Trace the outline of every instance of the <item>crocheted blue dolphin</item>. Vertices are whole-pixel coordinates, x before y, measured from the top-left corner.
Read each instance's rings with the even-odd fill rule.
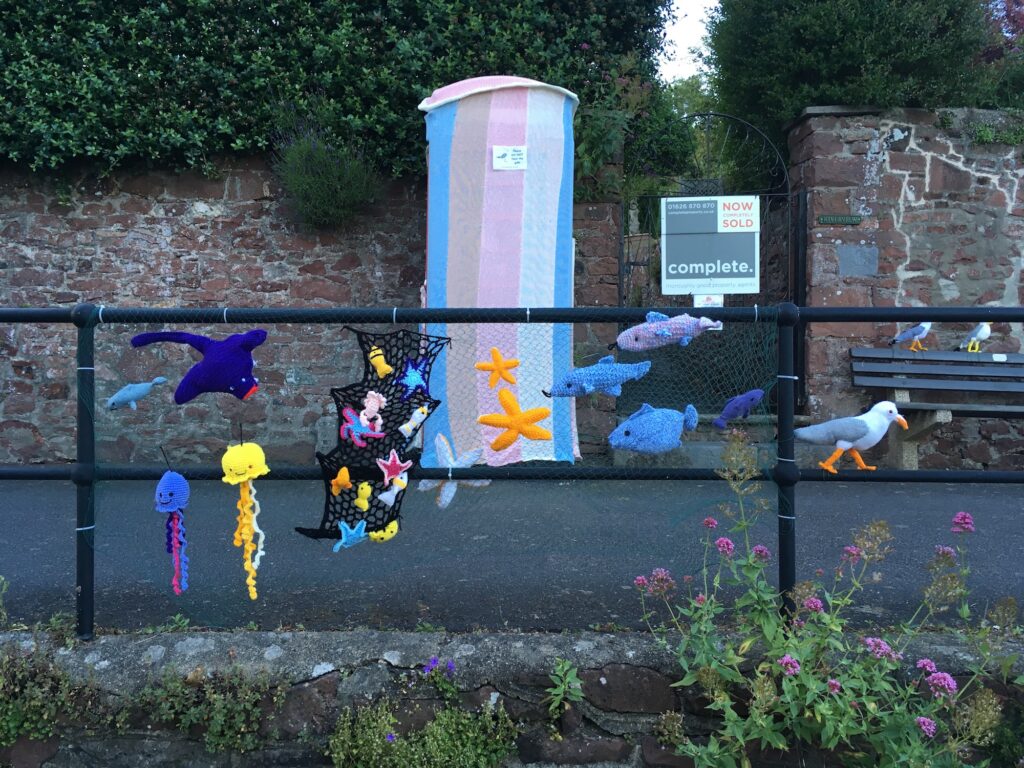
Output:
[[[259,381],[253,374],[252,350],[267,339],[267,331],[260,329],[255,329],[242,334],[234,334],[220,341],[206,337],[182,332],[153,332],[136,335],[131,341],[133,348],[160,342],[186,343],[202,353],[203,358],[192,366],[177,387],[174,397],[176,403],[183,404],[206,392],[222,392],[230,394],[241,400],[245,400],[257,391]]]
[[[582,368],[577,368],[570,371],[551,387],[551,391],[541,391],[546,397],[574,397],[597,392],[617,396],[621,395],[621,386],[625,381],[638,380],[647,374],[651,366],[651,361],[644,361],[634,364],[626,364],[616,363],[613,356],[607,355],[599,360],[597,364]]]
[[[698,422],[698,413],[693,405],[687,405],[684,412],[654,407],[646,403],[614,430],[609,437],[611,447],[618,450],[626,450],[648,454],[662,453],[681,447],[681,434],[686,431],[694,431]]]

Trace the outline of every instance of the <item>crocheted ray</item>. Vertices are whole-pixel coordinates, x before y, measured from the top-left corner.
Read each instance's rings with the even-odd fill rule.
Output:
[[[385,334],[368,332],[346,326],[356,337],[365,364],[361,381],[330,390],[338,415],[337,427],[338,445],[329,452],[316,454],[324,475],[325,501],[322,520],[317,528],[296,527],[296,531],[311,538],[340,539],[339,521],[352,530],[364,519],[366,534],[384,530],[389,524],[400,519],[400,509],[406,488],[396,481],[385,487],[383,474],[376,459],[386,460],[393,449],[403,461],[409,459],[409,449],[426,419],[442,402],[429,395],[430,370],[438,354],[450,341],[448,337],[430,336],[406,330]],[[361,425],[359,417],[364,398],[370,390],[386,397],[387,405],[379,412],[383,422],[380,427]],[[352,478],[352,488],[347,488],[335,480],[344,467]],[[359,495],[359,482],[367,482],[373,487],[368,499]]]

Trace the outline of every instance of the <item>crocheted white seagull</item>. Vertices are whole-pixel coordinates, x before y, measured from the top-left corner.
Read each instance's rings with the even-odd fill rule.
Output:
[[[967,352],[973,352],[980,353],[981,349],[980,342],[987,340],[991,334],[991,322],[986,321],[978,324],[964,339],[955,350],[962,350],[966,349]]]
[[[887,432],[890,424],[894,421],[907,430],[908,425],[903,416],[899,414],[895,404],[889,401],[883,401],[876,404],[866,413],[859,416],[835,419],[819,424],[796,429],[794,433],[798,440],[821,445],[834,445],[836,449],[826,461],[818,463],[820,467],[833,474],[839,474],[833,465],[845,451],[849,451],[860,470],[876,470],[875,466],[867,465],[858,451],[874,447]]]
[[[903,343],[910,341],[909,351],[927,351],[920,343],[926,337],[930,330],[932,322],[923,322],[919,324],[903,331],[894,337],[888,342],[889,346]]]

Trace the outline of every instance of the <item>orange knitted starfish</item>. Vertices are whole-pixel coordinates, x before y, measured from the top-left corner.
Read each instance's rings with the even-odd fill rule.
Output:
[[[516,384],[518,380],[508,371],[519,366],[519,360],[514,358],[504,358],[498,348],[492,346],[491,351],[492,362],[476,362],[475,369],[483,371],[491,371],[488,384],[490,388],[494,388],[498,383],[500,379],[512,384]]]
[[[551,416],[550,408],[542,407],[521,411],[515,395],[508,389],[501,389],[498,393],[499,402],[506,414],[497,413],[482,415],[477,419],[480,424],[505,429],[491,444],[492,451],[501,451],[513,445],[519,436],[532,440],[549,440],[553,437],[551,432],[534,423]]]

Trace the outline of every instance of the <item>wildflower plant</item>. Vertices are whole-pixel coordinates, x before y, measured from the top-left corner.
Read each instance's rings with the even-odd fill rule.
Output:
[[[720,473],[736,495],[737,504],[722,514],[732,526],[726,531],[710,516],[703,521],[704,551],[702,571],[677,591],[676,582],[664,568],[635,580],[647,626],[667,644],[673,642],[682,675],[676,686],[698,686],[720,722],[706,741],[679,739],[677,752],[708,768],[734,768],[750,766],[749,748],[786,750],[801,745],[834,751],[843,765],[904,766],[938,768],[960,766],[966,748],[985,746],[1000,724],[999,700],[979,683],[999,663],[999,647],[988,624],[979,630],[968,626],[966,538],[976,529],[972,516],[963,511],[954,518],[951,532],[958,537],[958,547],[938,546],[928,569],[933,579],[916,614],[889,636],[861,635],[849,626],[848,612],[866,585],[882,578],[877,570],[892,551],[893,537],[886,522],[874,521],[854,533],[850,542],[837,552],[830,584],[819,569],[817,580],[801,583],[789,594],[789,616],[779,614],[780,596],[765,576],[770,553],[763,544],[750,544],[750,530],[763,506],[756,499],[754,451],[745,445],[742,433],[732,432],[724,454],[725,468]],[[908,644],[938,613],[955,604],[964,631],[975,637],[979,661],[970,679],[961,685],[932,660],[907,657]],[[1000,622],[1015,621],[1016,605],[1002,604],[995,613]],[[1004,675],[1014,662],[1003,660]]]

